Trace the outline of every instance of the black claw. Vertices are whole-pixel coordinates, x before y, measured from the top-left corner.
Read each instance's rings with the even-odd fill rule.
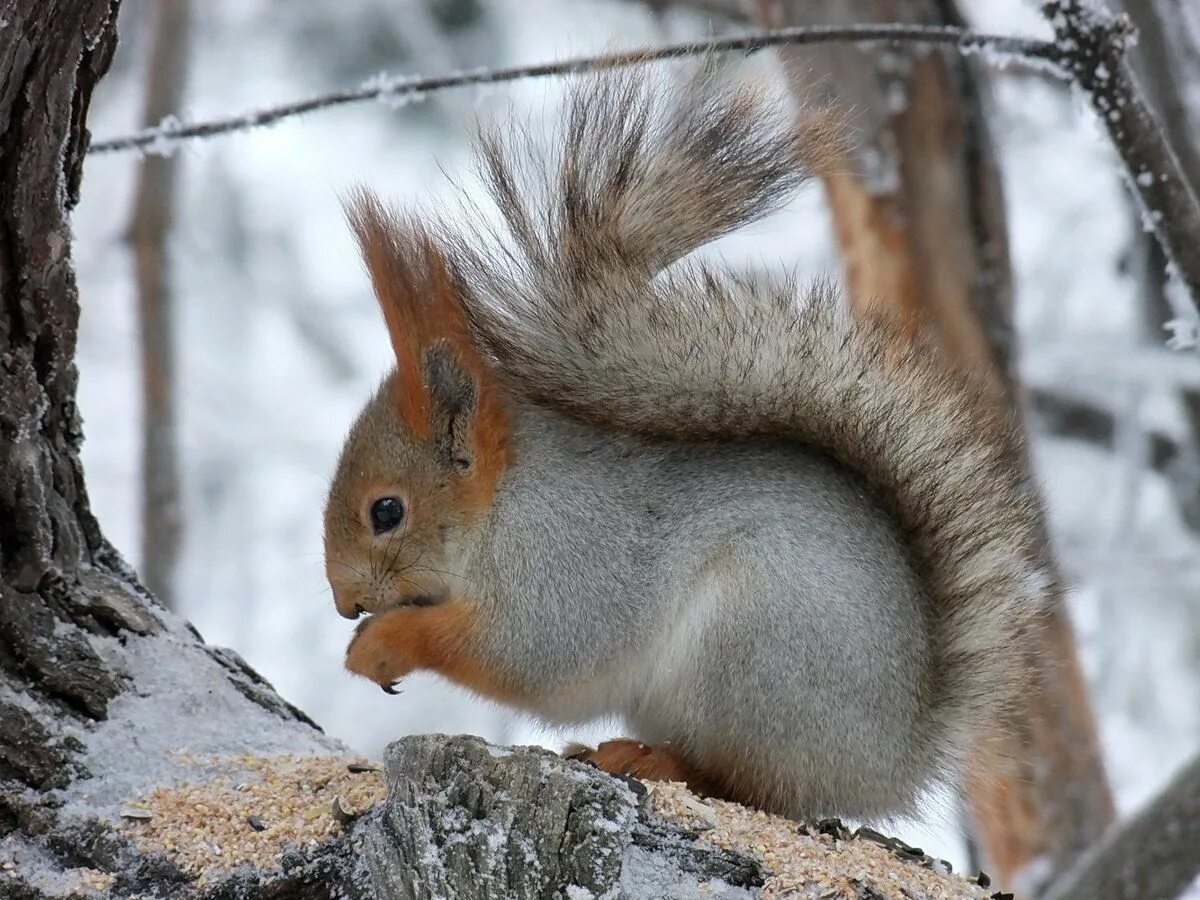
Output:
[[[386,693],[390,695],[396,695],[400,693],[395,686],[398,682],[391,682],[393,683],[381,685],[381,689]]]

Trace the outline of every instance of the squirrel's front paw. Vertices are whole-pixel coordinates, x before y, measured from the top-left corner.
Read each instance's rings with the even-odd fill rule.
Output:
[[[346,669],[378,684],[388,694],[397,694],[395,686],[401,679],[419,666],[414,656],[410,634],[412,629],[406,626],[407,610],[399,609],[372,616],[358,626],[347,648],[345,664]]]

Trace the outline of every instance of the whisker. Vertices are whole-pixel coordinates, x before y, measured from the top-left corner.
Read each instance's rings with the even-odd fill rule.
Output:
[[[476,584],[470,579],[460,573],[449,571],[427,566],[421,566],[419,571],[424,571],[444,576],[448,576],[454,578],[459,579],[469,584]]]
[[[358,568],[347,563],[337,560],[332,560],[332,562],[348,570],[361,578],[366,578],[365,574]]]
[[[421,586],[410,579],[399,573],[395,573],[393,577],[402,581],[410,586],[418,593],[422,592]]]
[[[393,569],[398,557],[404,546],[404,542],[400,540],[398,532],[393,532],[389,537],[385,550],[392,550],[385,567],[385,571]],[[394,543],[396,549],[392,549]]]

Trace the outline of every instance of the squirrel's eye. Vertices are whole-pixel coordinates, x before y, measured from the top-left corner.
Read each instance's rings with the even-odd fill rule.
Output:
[[[402,501],[394,497],[384,497],[374,502],[371,507],[370,514],[373,530],[376,535],[383,534],[396,528],[403,521],[405,510]]]

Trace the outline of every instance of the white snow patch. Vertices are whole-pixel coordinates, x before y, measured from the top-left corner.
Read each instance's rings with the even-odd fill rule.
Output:
[[[0,847],[0,867],[12,866],[30,885],[49,897],[78,898],[100,895],[81,877],[86,870],[78,869],[63,870],[61,862],[41,844],[18,832],[5,837]]]
[[[110,702],[106,720],[70,730],[87,747],[80,760],[93,777],[77,780],[61,793],[68,809],[82,815],[116,815],[124,799],[148,793],[154,786],[202,778],[209,772],[205,766],[182,757],[299,754],[326,754],[344,752],[342,744],[297,721],[285,720],[247,699],[230,683],[226,671],[175,621],[169,621],[172,629],[166,633],[133,640],[124,645],[110,640],[121,667],[132,677],[133,684]]]

